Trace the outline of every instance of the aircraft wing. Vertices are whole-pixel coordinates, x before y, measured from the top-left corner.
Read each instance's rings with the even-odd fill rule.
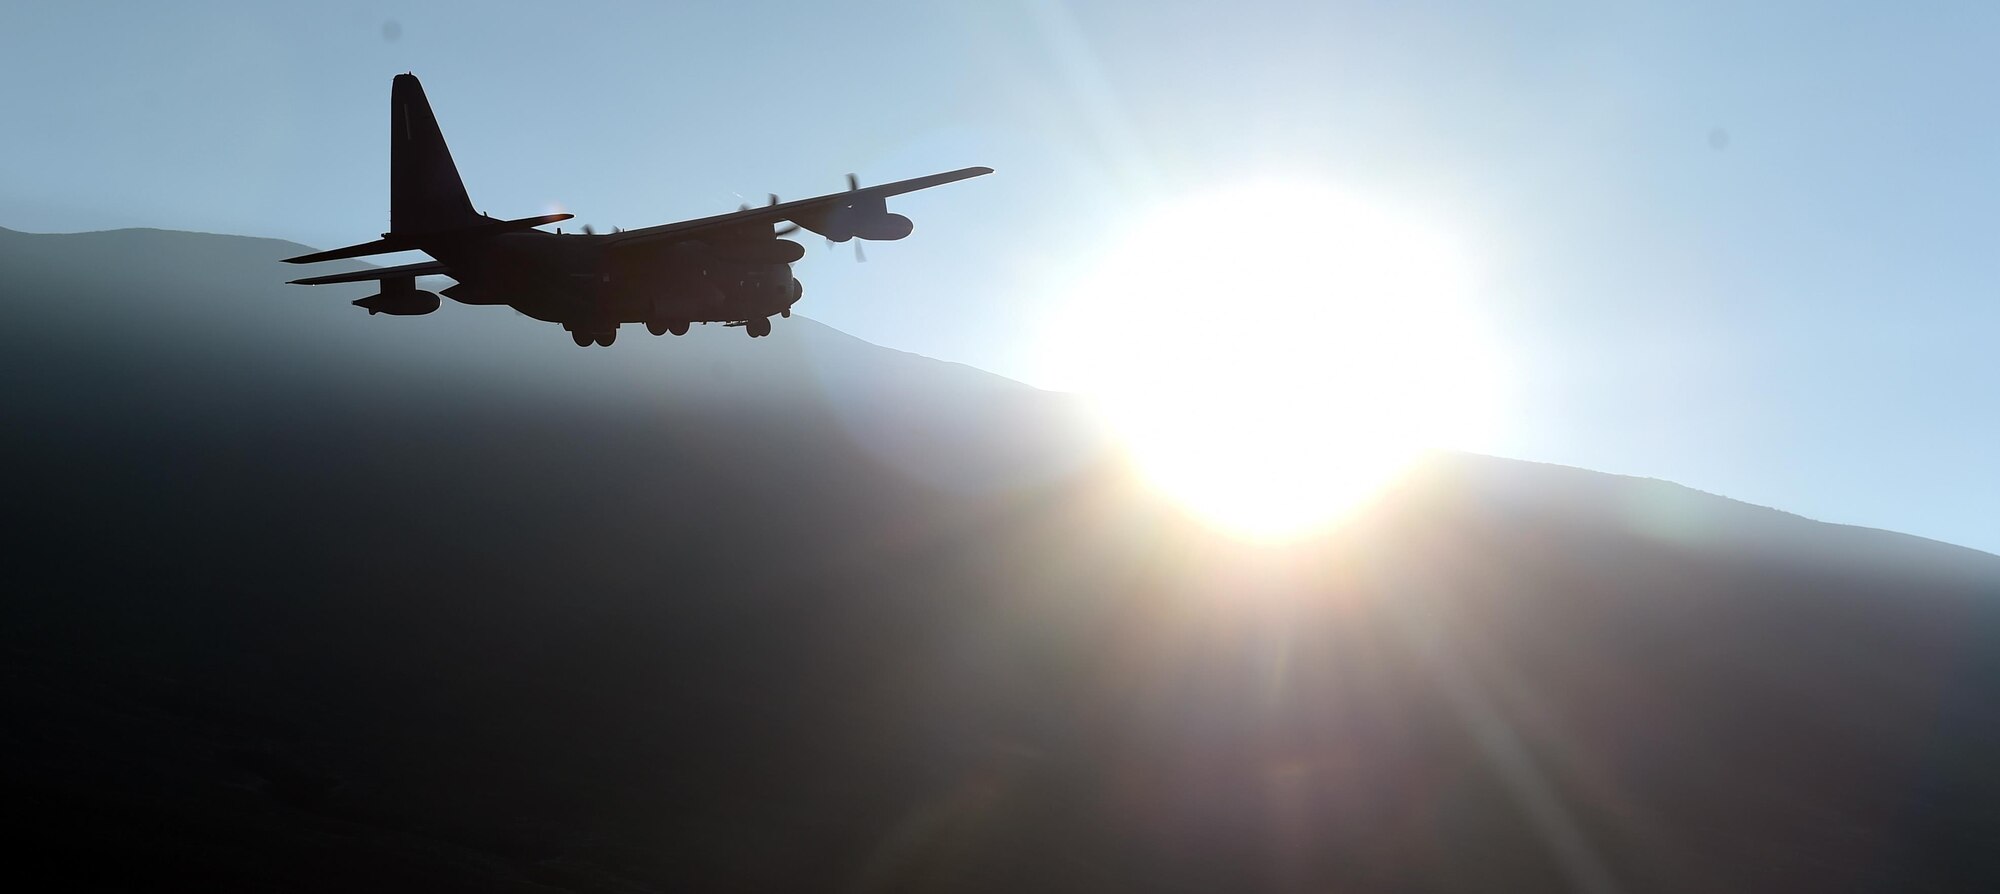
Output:
[[[993,169],[986,167],[970,167],[964,169],[724,214],[626,231],[609,236],[607,244],[614,247],[636,246],[651,243],[682,241],[711,232],[791,221],[813,230],[812,221],[864,201],[879,201],[888,197],[929,188],[992,173]]]
[[[390,267],[374,268],[346,273],[310,277],[292,281],[287,284],[318,285],[372,281],[408,277],[441,275],[450,276],[451,270],[441,262],[432,261]]]

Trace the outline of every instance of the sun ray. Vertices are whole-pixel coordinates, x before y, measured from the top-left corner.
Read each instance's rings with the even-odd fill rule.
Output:
[[[1290,538],[1335,524],[1388,485],[1424,448],[1464,446],[1494,423],[1503,370],[1467,305],[1472,277],[1458,245],[1417,220],[1323,186],[1270,182],[1199,195],[1160,209],[1135,226],[1081,285],[1049,347],[1065,379],[1090,396],[1127,445],[1133,464],[1149,479],[1221,529],[1259,540]]]

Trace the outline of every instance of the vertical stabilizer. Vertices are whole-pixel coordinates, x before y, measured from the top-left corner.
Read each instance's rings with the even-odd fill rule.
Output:
[[[472,206],[421,85],[413,74],[396,75],[392,88],[391,215],[390,233],[414,234],[459,228],[483,222]]]

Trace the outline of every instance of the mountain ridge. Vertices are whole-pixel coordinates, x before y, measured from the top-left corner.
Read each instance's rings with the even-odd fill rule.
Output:
[[[260,246],[259,253],[268,253],[274,275],[285,275],[295,269],[275,264],[276,259],[314,251],[315,247],[277,238],[148,227],[133,227],[66,233],[32,233],[0,227],[0,234],[19,237],[68,239],[82,237],[183,241],[185,236],[220,247]],[[1596,471],[1533,460],[1495,456],[1490,459],[1524,464],[1524,469],[1568,468],[1624,480],[1639,489],[1664,484],[1695,494],[1780,513],[1809,522],[1865,531],[1875,531],[1966,550],[1988,556],[1994,555],[1977,548],[1865,524],[1832,522],[1703,490],[1661,478]],[[867,350],[943,365],[969,381],[984,376],[1007,385],[1054,395],[1064,392],[1051,392],[966,364],[874,344],[800,314],[787,323],[823,329],[819,338],[831,338],[849,349],[864,345]],[[325,305],[344,305],[350,292],[357,296],[368,290],[365,285],[311,288],[278,286],[282,278],[271,285],[279,304],[284,293],[296,291],[303,302],[317,298]],[[466,317],[469,312],[486,317],[501,317],[500,309],[452,306],[445,313],[451,317]],[[328,269],[364,269],[374,266],[357,260],[332,264]],[[516,321],[521,328],[534,329],[533,321]],[[1101,442],[1111,436],[1099,430],[1094,437]],[[696,333],[710,338],[714,335],[697,326]],[[1467,453],[1475,462],[1484,455]],[[671,343],[662,347],[676,348],[679,344]],[[231,250],[231,257],[245,254]]]

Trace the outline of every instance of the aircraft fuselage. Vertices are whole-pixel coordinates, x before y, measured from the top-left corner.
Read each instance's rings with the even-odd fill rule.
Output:
[[[805,230],[833,242],[904,239],[913,231],[911,219],[888,211],[887,198],[992,172],[979,166],[863,188],[851,173],[846,191],[781,203],[775,194],[766,206],[609,234],[545,232],[534,228],[572,218],[567,212],[497,220],[474,210],[426,96],[413,73],[394,78],[391,94],[390,230],[377,240],[284,259],[288,263],[313,263],[419,250],[433,261],[293,279],[302,286],[378,281],[381,292],[352,302],[372,315],[411,316],[436,312],[443,296],[467,305],[506,305],[534,319],[562,324],[578,345],[611,345],[622,323],[643,323],[654,335],[687,333],[690,324],[716,322],[741,326],[753,338],[771,334],[773,317],[786,316],[804,293],[790,266],[805,254],[802,245],[778,237]],[[458,282],[438,293],[416,289],[417,278],[447,275]]]
[[[603,331],[624,323],[651,324],[729,322],[785,314],[803,293],[788,263],[804,252],[797,243],[773,239],[733,242],[688,241],[661,252],[637,253],[612,251],[608,235],[552,234],[529,229],[467,244],[426,248],[426,252],[450,267],[459,284],[440,293],[464,305],[508,305],[528,316],[580,331]]]

